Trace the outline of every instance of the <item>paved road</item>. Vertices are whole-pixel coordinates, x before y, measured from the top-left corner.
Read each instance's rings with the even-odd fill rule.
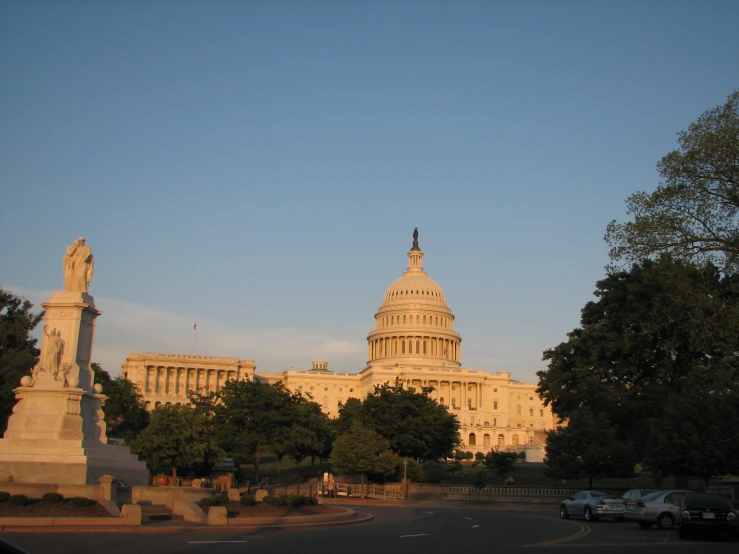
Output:
[[[678,551],[699,554],[710,549],[712,554],[737,553],[737,543],[722,541],[679,541],[676,531],[642,530],[635,523],[602,521],[588,524],[583,520],[560,520],[555,513],[539,510],[506,511],[493,509],[373,506],[370,510],[376,517],[372,522],[350,526],[272,531],[238,532],[226,530],[203,532],[147,533],[125,533],[3,534],[2,538],[22,548],[31,554],[128,554],[223,553],[296,554],[305,552],[327,554],[446,554],[463,552],[539,554],[563,553],[568,551],[585,552],[594,549],[612,551],[628,548],[629,554],[647,554]]]

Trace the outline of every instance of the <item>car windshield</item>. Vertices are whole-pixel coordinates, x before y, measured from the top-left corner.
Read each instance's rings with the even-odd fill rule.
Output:
[[[694,505],[696,504],[707,505],[729,507],[733,506],[730,500],[722,496],[707,494],[688,494],[684,496],[683,505]]]
[[[640,500],[647,500],[647,501],[656,499],[656,498],[665,493],[658,491],[649,494],[640,498]]]
[[[610,494],[603,492],[597,491],[593,491],[590,493],[593,498],[599,498],[608,497],[611,495]]]

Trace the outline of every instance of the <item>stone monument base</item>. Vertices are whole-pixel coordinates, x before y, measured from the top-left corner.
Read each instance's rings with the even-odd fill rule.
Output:
[[[30,439],[1,439],[0,444],[0,482],[36,483],[94,485],[99,484],[99,478],[105,475],[111,475],[126,485],[135,486],[145,486],[149,484],[149,472],[144,463],[131,453],[128,447],[117,445],[93,443],[80,445],[80,441],[64,440],[49,441]]]

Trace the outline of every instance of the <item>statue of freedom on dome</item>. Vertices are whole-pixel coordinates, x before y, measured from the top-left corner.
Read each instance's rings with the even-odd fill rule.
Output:
[[[419,248],[418,243],[418,229],[417,226],[414,230],[413,235],[413,240],[414,238],[413,245],[413,249],[417,249]]]

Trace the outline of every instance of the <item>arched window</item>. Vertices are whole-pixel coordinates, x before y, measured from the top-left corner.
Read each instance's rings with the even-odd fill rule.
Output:
[[[402,340],[401,343],[401,353],[404,354],[405,354],[405,340]]]
[[[503,434],[499,434],[497,438],[497,442],[498,446],[504,446],[505,444],[505,438]]]
[[[403,322],[405,325],[406,321],[406,315],[404,315],[403,318]]]
[[[418,340],[416,340],[416,352],[417,354],[420,353],[420,341]]]
[[[423,343],[423,354],[425,355],[427,352],[427,341],[424,340]]]
[[[161,402],[157,401],[155,404],[155,409],[161,406]]]
[[[489,447],[490,445],[490,435],[487,433],[485,433],[483,437],[483,446],[485,447]]]
[[[420,316],[418,315],[416,315],[416,324],[420,324]]]
[[[512,445],[516,446],[519,445],[519,436],[516,434],[515,433],[512,437]]]
[[[423,323],[425,326],[426,322],[426,315],[424,315],[423,318]]]
[[[324,395],[322,405],[324,408],[328,408],[329,404],[329,397]]]
[[[439,403],[442,405],[444,405],[444,397],[440,397],[439,399]]]
[[[468,439],[468,444],[471,446],[475,446],[476,444],[476,437],[474,433],[470,433]]]

